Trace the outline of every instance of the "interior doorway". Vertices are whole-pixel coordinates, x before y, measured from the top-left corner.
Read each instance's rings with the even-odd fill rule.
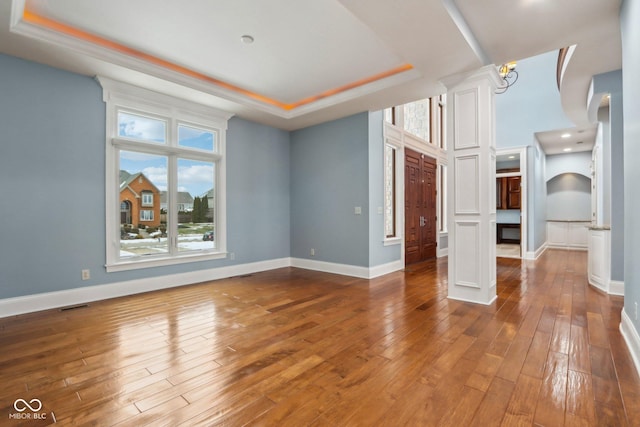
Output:
[[[528,229],[527,224],[527,164],[526,147],[521,148],[496,150],[496,256],[511,258],[526,258]]]
[[[436,209],[437,193],[436,182],[437,160],[410,149],[405,149],[405,264],[408,265],[436,257],[437,243],[437,213]]]

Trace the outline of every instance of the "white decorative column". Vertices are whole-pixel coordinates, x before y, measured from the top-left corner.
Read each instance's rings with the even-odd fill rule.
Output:
[[[448,198],[449,226],[448,278],[448,298],[489,305],[496,299],[496,196],[495,111],[494,93],[499,81],[498,69],[492,65],[484,67],[469,76],[446,78],[448,111],[447,118],[448,146],[448,180],[451,193]]]

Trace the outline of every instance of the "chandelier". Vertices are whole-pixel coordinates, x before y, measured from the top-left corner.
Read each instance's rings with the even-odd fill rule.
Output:
[[[517,64],[516,62],[509,62],[499,66],[498,71],[502,81],[500,85],[495,92],[497,94],[502,94],[518,80],[518,73],[515,69]]]

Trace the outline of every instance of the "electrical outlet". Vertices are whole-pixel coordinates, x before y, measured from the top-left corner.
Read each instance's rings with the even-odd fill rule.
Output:
[[[83,269],[81,273],[82,280],[89,280],[90,278],[90,270],[88,269]]]
[[[230,254],[230,260],[235,260],[235,254],[236,253],[232,252]]]
[[[310,254],[311,256],[315,256],[315,249],[313,248],[310,249]]]

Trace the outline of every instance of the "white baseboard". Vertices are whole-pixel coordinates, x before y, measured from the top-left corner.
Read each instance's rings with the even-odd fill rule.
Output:
[[[15,315],[80,304],[101,300],[129,295],[181,286],[275,269],[290,266],[291,262],[290,258],[278,259],[238,265],[201,270],[170,275],[158,276],[121,282],[65,290],[4,299],[0,299],[0,318]]]
[[[530,260],[535,260],[539,258],[544,252],[547,248],[547,243],[545,243],[539,247],[535,252],[529,251],[528,250],[525,254],[525,259]]]
[[[350,276],[367,279],[369,278],[369,268],[365,267],[334,263],[322,261],[312,260],[301,258],[291,258],[291,266],[299,268],[330,273]]]
[[[637,373],[640,373],[640,337],[630,318],[628,316],[623,308],[621,315],[620,331],[626,343],[635,365]]]
[[[611,280],[609,284],[609,294],[614,295],[624,296],[625,289],[624,288],[624,282]]]
[[[548,249],[572,250],[579,251],[588,251],[588,246],[581,245],[577,245],[555,244],[551,244],[547,243],[546,245]]]
[[[497,298],[497,295],[492,298],[489,302],[475,301],[477,300],[468,299],[460,297],[455,297],[448,295],[447,298],[452,300],[466,302],[476,304],[485,305],[487,306],[493,304]]]
[[[376,266],[369,268],[369,280],[387,274],[404,269],[404,263],[402,260],[398,260],[389,263]]]
[[[448,255],[448,248],[443,248],[445,249],[438,249],[437,258],[447,257]]]
[[[291,266],[293,267],[317,271],[343,275],[366,279],[370,279],[384,275],[393,272],[401,270],[405,267],[402,260],[393,261],[389,263],[371,267],[365,267],[342,264],[299,258],[291,258]]]
[[[400,260],[372,267],[364,267],[295,258],[277,259],[189,272],[170,275],[158,276],[108,284],[85,287],[4,299],[0,299],[0,318],[33,312],[81,304],[107,299],[215,280],[287,267],[295,267],[368,279],[403,269],[405,264]]]

